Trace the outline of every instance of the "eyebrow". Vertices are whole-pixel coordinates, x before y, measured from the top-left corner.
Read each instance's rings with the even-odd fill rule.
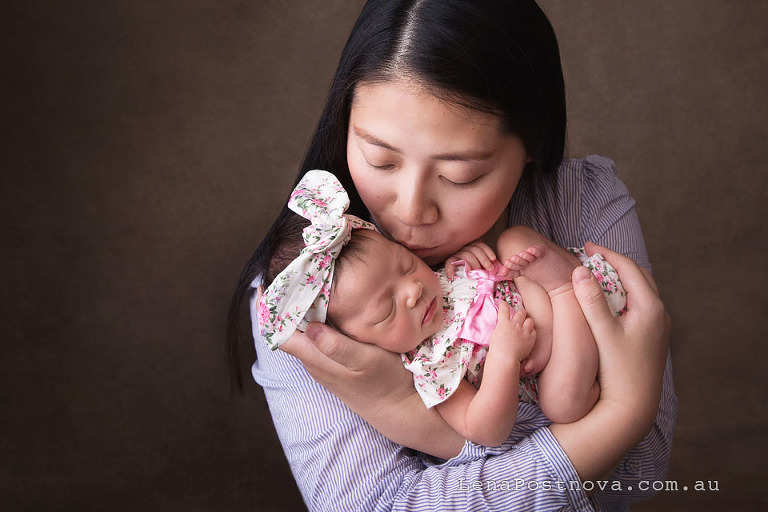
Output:
[[[489,159],[494,155],[494,151],[478,151],[468,150],[468,151],[431,155],[432,159],[443,161],[484,161]],[[353,131],[356,136],[362,139],[369,144],[386,149],[402,155],[402,151],[358,127],[354,125]]]

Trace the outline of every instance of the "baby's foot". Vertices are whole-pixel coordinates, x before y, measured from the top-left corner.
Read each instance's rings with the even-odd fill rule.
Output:
[[[537,244],[504,261],[504,265],[512,271],[508,274],[512,277],[523,276],[537,283],[552,297],[565,291],[572,289],[571,274],[578,265],[578,261],[575,257],[571,258],[568,253],[558,251]]]

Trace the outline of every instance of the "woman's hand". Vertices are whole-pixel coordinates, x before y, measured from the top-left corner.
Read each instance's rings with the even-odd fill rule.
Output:
[[[465,440],[446,424],[435,408],[427,409],[414,387],[413,374],[405,368],[399,355],[372,344],[358,342],[323,324],[310,323],[304,333],[297,331],[279,349],[299,359],[313,378],[391,441],[445,459],[453,457],[460,452]]]
[[[644,417],[649,429],[655,419],[661,392],[663,373],[667,356],[671,321],[659,297],[657,286],[650,273],[629,258],[589,242],[585,247],[589,256],[598,252],[615,267],[627,292],[627,313],[616,318],[611,315],[600,286],[584,266],[574,270],[574,290],[597,343],[599,358],[598,380],[601,386],[601,400],[610,402],[617,407],[631,407],[638,416]]]
[[[299,359],[313,378],[352,408],[360,402],[369,403],[390,402],[400,400],[414,390],[413,376],[403,365],[399,355],[372,344],[362,343],[343,335],[327,325],[311,322],[304,333],[297,330],[279,349]],[[264,289],[260,286],[257,290],[258,301]]]
[[[358,342],[323,324],[310,323],[304,334],[298,331],[280,348],[286,352],[301,360],[307,370],[315,380],[329,390],[357,412],[356,404],[378,406],[399,401],[414,392],[413,375],[404,366],[399,355],[372,344]]]
[[[650,274],[628,258],[605,248],[588,243],[586,249],[589,255],[599,252],[615,267],[627,292],[627,314],[614,318],[611,314],[601,288],[590,271],[581,265],[573,271],[574,291],[595,338],[599,356],[598,378],[601,388],[601,394],[595,407],[580,420],[569,424],[553,424],[549,428],[568,456],[582,480],[593,480],[606,477],[628,451],[640,442],[649,432],[655,420],[661,395],[663,373],[667,356],[671,322],[658,295],[657,287]]]
[[[372,344],[362,343],[352,339],[323,324],[313,323],[307,327],[306,333],[297,332],[280,348],[301,360],[310,375],[387,438],[396,443],[439,457],[448,459],[457,455],[464,445],[464,440],[445,422],[435,408],[427,409],[414,387],[413,374],[404,367],[400,356]]]

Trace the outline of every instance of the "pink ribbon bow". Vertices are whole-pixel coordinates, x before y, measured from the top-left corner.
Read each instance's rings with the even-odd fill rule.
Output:
[[[483,269],[470,270],[466,272],[467,277],[477,280],[477,293],[466,314],[466,318],[459,332],[460,337],[482,346],[488,346],[490,337],[496,326],[498,314],[498,300],[494,296],[497,282],[511,280],[511,278],[499,275],[502,265],[497,261],[493,261],[494,267],[491,271]]]

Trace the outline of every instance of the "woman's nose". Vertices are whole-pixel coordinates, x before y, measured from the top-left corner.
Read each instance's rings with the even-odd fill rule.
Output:
[[[399,188],[394,206],[393,206],[396,217],[403,223],[409,226],[415,226],[435,223],[438,218],[438,210],[436,204],[429,194],[427,185],[416,180],[404,180],[399,184]]]
[[[405,303],[408,308],[412,308],[415,307],[419,299],[422,295],[424,286],[420,280],[413,279],[406,282],[405,289]]]

